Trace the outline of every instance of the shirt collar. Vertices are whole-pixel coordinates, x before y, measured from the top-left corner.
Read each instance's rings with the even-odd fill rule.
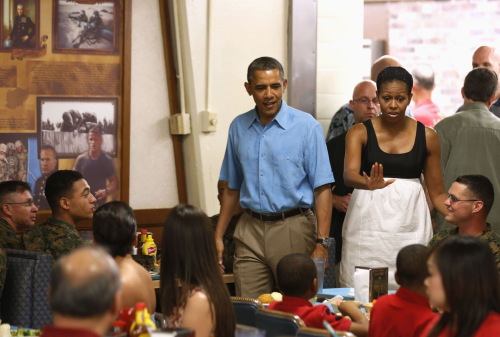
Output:
[[[289,108],[285,101],[282,98],[282,104],[280,110],[276,116],[271,122],[272,124],[275,120],[283,129],[286,129],[286,127],[288,119],[288,108]],[[252,111],[251,109],[250,117],[248,121],[248,128],[256,122],[260,122],[260,120],[258,116],[256,106]]]

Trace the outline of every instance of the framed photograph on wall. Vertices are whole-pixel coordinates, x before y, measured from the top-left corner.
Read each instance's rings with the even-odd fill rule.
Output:
[[[117,147],[118,127],[118,98],[98,98],[38,97],[37,101],[39,121],[39,140],[38,144],[39,148],[48,145],[52,146],[55,150],[59,158],[75,158],[81,154],[87,152],[91,146],[89,134],[92,130],[98,130],[102,135],[101,149],[111,157],[117,158],[118,148]],[[93,129],[96,127],[100,129]]]
[[[40,19],[40,0],[0,0],[0,18],[1,22],[0,29],[0,34],[2,41],[0,48],[1,51],[6,52],[15,49],[38,49],[40,44],[40,30],[39,25]]]
[[[53,53],[103,54],[119,54],[120,8],[120,0],[108,1],[87,1],[79,3],[75,1],[61,0],[53,0]]]

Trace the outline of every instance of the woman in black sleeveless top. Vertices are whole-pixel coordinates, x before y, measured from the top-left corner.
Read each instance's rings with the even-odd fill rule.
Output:
[[[429,210],[419,178],[423,172],[431,199],[438,211],[444,214],[446,210],[444,203],[446,197],[440,163],[440,145],[436,131],[405,115],[405,110],[411,101],[413,81],[411,76],[403,67],[389,67],[381,71],[377,79],[377,95],[381,109],[381,115],[351,128],[347,134],[344,176],[345,184],[354,188],[344,222],[343,233],[343,245],[340,278],[342,287],[354,287],[354,266],[379,267],[389,267],[389,289],[398,289],[394,279],[395,262],[398,251],[406,245],[418,243],[426,245],[432,236],[432,227]]]

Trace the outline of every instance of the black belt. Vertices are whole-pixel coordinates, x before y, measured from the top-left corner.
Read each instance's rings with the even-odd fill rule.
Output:
[[[263,214],[255,212],[249,209],[245,209],[246,212],[254,218],[259,219],[263,221],[274,221],[283,220],[289,217],[304,213],[310,210],[310,208],[296,208],[280,213],[271,213]]]

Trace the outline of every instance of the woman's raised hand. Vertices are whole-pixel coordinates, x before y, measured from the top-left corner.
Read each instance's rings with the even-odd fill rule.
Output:
[[[384,180],[383,175],[383,168],[382,164],[378,164],[376,161],[376,163],[372,165],[370,175],[369,177],[364,171],[363,175],[367,189],[372,190],[385,188],[387,186],[391,184],[396,180],[394,179]]]

